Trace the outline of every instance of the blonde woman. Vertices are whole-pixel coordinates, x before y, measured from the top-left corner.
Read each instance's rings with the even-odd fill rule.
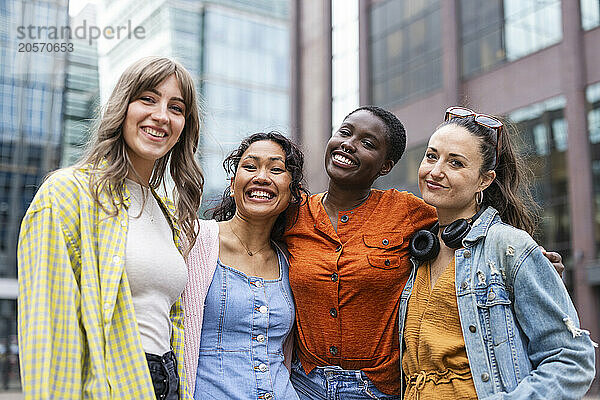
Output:
[[[203,177],[194,159],[199,135],[199,119],[194,85],[190,75],[180,64],[167,58],[149,57],[137,61],[123,73],[109,99],[94,135],[89,151],[80,164],[54,172],[40,187],[23,220],[18,247],[19,291],[19,338],[23,391],[27,399],[78,399],[82,398],[115,399],[176,399],[189,397],[183,367],[183,313],[180,296],[188,280],[184,257],[188,250],[180,245],[180,228],[184,243],[194,243],[195,237],[193,226],[203,186]],[[155,191],[163,182],[168,169],[175,184],[176,206],[158,196]]]

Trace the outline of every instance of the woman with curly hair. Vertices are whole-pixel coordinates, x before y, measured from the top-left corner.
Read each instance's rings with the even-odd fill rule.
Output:
[[[189,262],[190,280],[184,294],[186,349],[186,368],[190,387],[195,387],[194,399],[298,399],[291,384],[289,371],[285,366],[291,364],[291,347],[287,341],[294,325],[295,308],[288,276],[288,261],[282,240],[287,221],[297,219],[298,209],[305,192],[301,185],[302,180],[303,156],[297,146],[279,133],[256,133],[245,139],[224,161],[224,168],[232,176],[230,186],[226,189],[221,204],[212,212],[215,220],[199,221],[199,235],[191,252]]]

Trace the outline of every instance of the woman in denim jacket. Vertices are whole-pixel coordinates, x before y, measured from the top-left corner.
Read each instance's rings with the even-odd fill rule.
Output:
[[[588,332],[580,328],[577,313],[563,283],[531,236],[535,228],[534,207],[530,194],[520,186],[522,169],[509,137],[499,119],[459,107],[447,109],[445,120],[432,136],[419,170],[419,184],[425,202],[436,207],[439,223],[431,231],[418,233],[411,244],[414,268],[402,294],[399,326],[403,375],[406,386],[405,399],[474,398],[503,399],[574,399],[585,395],[594,377],[594,345]]]

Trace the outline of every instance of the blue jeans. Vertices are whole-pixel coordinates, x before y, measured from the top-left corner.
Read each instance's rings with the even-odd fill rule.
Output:
[[[391,400],[401,400],[400,396],[391,395],[385,394],[378,390],[365,373],[359,370],[345,370],[338,366],[316,367],[307,375],[304,371],[299,361],[296,357],[292,363],[291,380],[292,384],[298,395],[301,400],[362,400],[366,399]]]
[[[146,356],[155,392],[156,398],[159,400],[179,400],[179,378],[177,370],[177,364],[174,352],[170,351],[161,356],[146,353]]]

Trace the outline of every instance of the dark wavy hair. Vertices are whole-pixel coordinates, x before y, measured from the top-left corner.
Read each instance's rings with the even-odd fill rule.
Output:
[[[308,195],[308,191],[304,188],[303,181],[303,171],[304,157],[299,147],[290,140],[278,132],[274,131],[266,133],[256,133],[242,140],[239,146],[228,155],[223,162],[223,167],[228,175],[234,177],[237,171],[240,160],[245,151],[254,143],[260,141],[271,141],[280,145],[284,151],[285,155],[285,165],[287,170],[291,175],[291,182],[289,186],[291,193],[291,200],[289,206],[278,216],[271,232],[271,240],[281,241],[287,224],[294,224],[297,220],[299,211],[299,207]],[[236,206],[234,198],[230,196],[230,187],[228,186],[224,191],[221,202],[218,206],[212,209],[212,218],[218,221],[225,221],[231,219],[235,214],[236,210]]]
[[[484,197],[481,207],[492,206],[497,209],[503,222],[524,230],[533,235],[537,226],[539,206],[535,202],[531,193],[531,170],[527,168],[522,159],[517,152],[513,141],[516,134],[516,128],[510,122],[498,117],[494,117],[504,122],[499,138],[498,159],[496,162],[496,148],[498,137],[495,130],[476,123],[473,116],[453,118],[439,125],[438,129],[444,126],[453,124],[464,128],[480,140],[480,151],[483,161],[480,170],[481,174],[495,169],[496,177],[490,186],[483,191]]]

